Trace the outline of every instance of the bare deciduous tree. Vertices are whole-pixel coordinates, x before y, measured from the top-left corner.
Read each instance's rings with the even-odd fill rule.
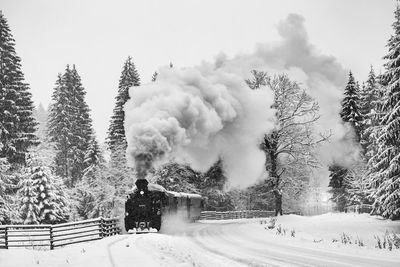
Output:
[[[284,191],[293,195],[300,194],[301,190],[307,182],[311,170],[319,165],[317,158],[315,156],[315,148],[322,142],[328,140],[330,134],[316,134],[314,126],[315,122],[320,118],[319,113],[319,106],[311,96],[297,83],[292,81],[284,74],[272,77],[268,76],[266,72],[252,70],[253,78],[246,81],[251,89],[260,89],[266,86],[270,88],[274,93],[274,100],[273,107],[276,111],[276,115],[277,123],[276,127],[272,132],[265,135],[261,147],[267,156],[266,167],[270,177],[264,182],[267,184],[267,189],[273,192],[275,199],[275,208],[276,214],[282,214],[282,195]]]

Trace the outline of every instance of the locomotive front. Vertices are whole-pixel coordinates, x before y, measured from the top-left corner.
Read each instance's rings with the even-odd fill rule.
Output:
[[[135,232],[140,232],[149,231],[153,228],[159,231],[161,227],[161,217],[162,195],[158,192],[153,192],[149,190],[148,185],[148,181],[145,179],[138,179],[135,184],[136,184],[136,188],[134,189],[133,193],[129,194],[128,198],[125,204],[125,227],[126,231],[132,230]]]

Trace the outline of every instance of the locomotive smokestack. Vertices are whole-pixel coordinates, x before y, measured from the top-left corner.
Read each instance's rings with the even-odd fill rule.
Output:
[[[136,186],[139,191],[147,191],[147,189],[148,181],[145,179],[137,179],[135,183]]]

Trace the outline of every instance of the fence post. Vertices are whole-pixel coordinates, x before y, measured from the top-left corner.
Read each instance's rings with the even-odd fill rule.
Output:
[[[53,250],[54,249],[53,236],[53,228],[50,224],[49,228],[50,240],[50,250]]]
[[[8,227],[5,227],[5,248],[8,249]]]
[[[104,236],[104,231],[103,233],[104,229],[104,220],[101,216],[100,219],[99,223],[100,231],[100,237],[103,238]]]

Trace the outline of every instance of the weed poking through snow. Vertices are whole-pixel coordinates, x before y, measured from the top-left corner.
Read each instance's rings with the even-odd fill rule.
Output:
[[[377,235],[374,235],[374,237],[376,241],[375,248],[382,249],[387,249],[390,251],[392,251],[394,249],[399,249],[400,247],[400,237],[396,234],[394,233],[390,234],[387,230],[382,238]]]
[[[279,224],[276,229],[276,235],[282,235],[282,228],[280,224]]]

